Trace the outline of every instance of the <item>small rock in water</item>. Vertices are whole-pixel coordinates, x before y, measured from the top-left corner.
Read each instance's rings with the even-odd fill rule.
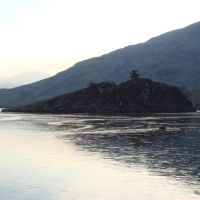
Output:
[[[160,131],[165,131],[166,129],[166,127],[164,126],[162,126],[160,127],[159,128]]]

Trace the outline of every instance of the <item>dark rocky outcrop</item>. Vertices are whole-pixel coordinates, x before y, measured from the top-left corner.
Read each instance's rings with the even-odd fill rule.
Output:
[[[97,84],[92,82],[87,88],[68,94],[51,99],[47,101],[40,102],[22,107],[10,109],[6,109],[3,111],[29,112],[46,113],[99,113],[103,114],[116,113],[135,113],[158,112],[186,112],[195,111],[192,105],[184,96],[179,88],[167,85],[163,83],[154,82],[149,79],[136,78],[125,82],[118,85],[112,82],[105,82]]]

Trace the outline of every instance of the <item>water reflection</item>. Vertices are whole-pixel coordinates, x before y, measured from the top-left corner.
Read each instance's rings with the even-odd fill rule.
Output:
[[[1,158],[0,173],[0,199],[13,199],[20,200],[24,199],[43,200],[43,199],[54,200],[76,199],[81,200],[120,200],[123,198],[127,200],[139,199],[146,200],[152,199],[156,200],[199,199],[200,152],[200,130],[200,113],[188,114],[178,114],[123,116],[100,116],[78,115],[39,115],[7,113],[0,113],[0,154]],[[166,131],[159,131],[159,126],[167,126]]]
[[[200,115],[196,114],[188,114],[186,115],[160,115],[129,117],[120,118],[116,117],[102,117],[94,116],[93,119],[84,119],[81,123],[74,121],[74,123],[64,123],[61,125],[69,130],[59,138],[66,139],[73,141],[78,146],[85,150],[93,152],[99,152],[106,158],[115,160],[128,167],[142,165],[146,167],[150,172],[165,176],[169,176],[193,186],[194,192],[200,194],[199,184],[200,180]],[[167,127],[167,131],[158,131],[160,125],[163,125]]]

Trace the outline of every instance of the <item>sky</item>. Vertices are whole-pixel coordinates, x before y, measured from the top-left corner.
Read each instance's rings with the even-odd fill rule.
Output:
[[[200,14],[199,10],[200,4],[200,0],[0,0],[0,79],[13,76],[27,71],[38,70],[52,74],[64,70],[82,60],[107,53],[116,49],[142,42],[144,42],[150,38],[169,31],[187,26],[200,20]]]

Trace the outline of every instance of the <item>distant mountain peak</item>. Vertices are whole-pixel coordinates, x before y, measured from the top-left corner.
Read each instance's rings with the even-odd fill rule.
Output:
[[[12,88],[17,87],[28,84],[41,80],[50,76],[50,75],[42,71],[37,70],[33,70],[31,71],[27,71],[16,75],[2,80],[0,80],[0,88]]]

